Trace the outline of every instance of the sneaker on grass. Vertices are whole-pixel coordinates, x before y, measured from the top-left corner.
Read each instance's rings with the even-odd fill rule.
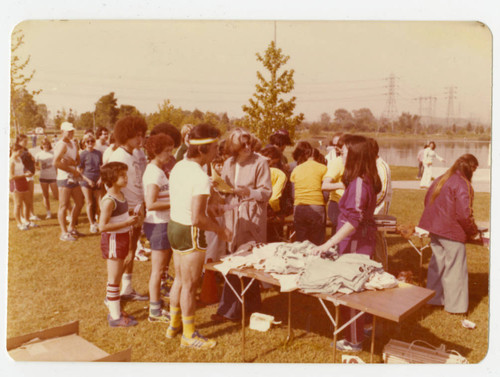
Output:
[[[46,220],[47,218],[47,220],[52,218],[52,216],[51,212],[47,212],[47,214],[45,218]]]
[[[80,237],[85,236],[84,234],[75,229],[73,229],[68,232],[74,237]]]
[[[139,323],[133,318],[134,317],[121,315],[119,319],[113,320],[110,315],[109,313],[107,317],[107,318],[109,326],[112,327],[129,327],[137,325]]]
[[[138,293],[134,290],[130,291],[132,292],[126,294],[122,294],[120,297],[121,300],[126,301],[147,301],[149,300],[149,296],[145,295],[142,295]]]
[[[362,351],[362,342],[358,343],[352,343],[346,340],[347,339],[343,339],[338,341],[337,340],[336,346],[337,350],[341,351],[356,352],[356,353]]]
[[[141,251],[136,252],[134,259],[137,261],[148,261],[149,259],[146,255],[144,251],[143,250],[139,250]]]
[[[181,331],[181,327],[173,327],[169,325],[169,326],[166,331],[166,338],[171,339],[172,339]]]
[[[61,234],[60,239],[62,241],[74,241],[78,240],[69,233],[63,233],[65,234]]]
[[[160,315],[152,315],[150,312],[148,319],[149,322],[163,323],[168,324],[170,323],[170,316],[168,312],[169,311],[162,310]]]
[[[208,339],[201,335],[196,331],[192,334],[192,335],[190,339],[187,338],[183,335],[181,339],[181,347],[184,347],[196,349],[209,349],[213,348],[217,344],[215,340]]]
[[[34,215],[31,215],[29,218],[30,221],[37,221],[41,220],[38,216]]]
[[[29,225],[25,223],[23,224],[21,224],[17,225],[19,230],[23,231],[28,230],[29,230]]]
[[[98,231],[98,225],[94,223],[95,224],[91,224],[89,229],[90,233],[94,234],[98,233],[99,229]]]
[[[33,228],[38,227],[38,225],[31,221],[28,223],[27,224],[29,228]]]

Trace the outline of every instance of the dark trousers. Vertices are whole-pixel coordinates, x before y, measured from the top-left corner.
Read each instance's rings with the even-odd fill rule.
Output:
[[[332,224],[332,231],[331,236],[332,236],[336,233],[338,222],[338,217],[340,213],[339,206],[338,202],[332,201],[328,201],[328,206],[327,210],[328,214],[328,217]]]
[[[325,210],[324,206],[318,205],[298,205],[294,207],[294,218],[295,240],[301,242],[307,240],[317,245],[322,245],[325,241]]]
[[[240,302],[226,282],[225,282],[222,293],[222,295],[217,312],[218,314],[234,321],[240,320],[242,315],[242,306]],[[245,311],[247,316],[254,312],[261,310],[261,301],[259,281],[255,280],[245,293]],[[241,292],[241,286],[240,279],[234,275],[227,275],[227,279],[235,290],[240,294]],[[250,278],[243,278],[245,288],[247,287],[251,280]]]

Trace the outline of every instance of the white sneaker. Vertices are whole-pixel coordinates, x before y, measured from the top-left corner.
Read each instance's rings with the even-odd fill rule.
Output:
[[[45,218],[46,220],[47,218],[47,220],[52,218],[52,216],[51,212],[47,212],[47,214]]]
[[[31,215],[29,219],[31,221],[37,221],[41,220],[38,216],[34,215]]]
[[[96,232],[97,234],[99,230],[98,229],[98,225],[96,224],[91,224],[90,227],[90,233],[96,234]]]
[[[27,226],[30,228],[34,228],[39,226],[38,225],[31,221],[28,223],[27,222]]]
[[[134,260],[139,261],[148,261],[149,259],[145,254],[143,250],[139,250],[141,251],[136,251],[136,253],[134,259]]]
[[[28,224],[24,223],[23,224],[19,224],[18,227],[18,229],[22,231],[29,230],[29,228]]]

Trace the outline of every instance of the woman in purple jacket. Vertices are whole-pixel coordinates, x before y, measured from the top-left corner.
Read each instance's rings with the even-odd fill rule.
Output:
[[[338,219],[337,231],[327,242],[315,249],[316,253],[324,252],[338,244],[339,254],[350,253],[364,254],[372,257],[375,251],[376,237],[376,227],[373,216],[377,194],[381,189],[381,183],[376,166],[376,158],[368,140],[364,136],[354,135],[346,136],[342,152],[345,165],[342,181],[346,188],[344,193],[339,202],[340,213]],[[359,352],[362,348],[364,321],[362,317],[354,321],[347,329],[345,338],[336,343],[337,350]],[[341,312],[343,321],[347,321],[359,312],[342,306]]]
[[[432,255],[428,269],[427,288],[434,290],[436,294],[428,303],[434,305],[443,305],[446,311],[452,313],[466,313],[468,309],[468,277],[465,242],[478,236],[478,230],[474,220],[472,207],[473,203],[473,189],[471,183],[472,176],[478,165],[477,158],[469,153],[461,156],[445,174],[435,180],[427,192],[425,199],[425,208],[418,226],[430,232]]]

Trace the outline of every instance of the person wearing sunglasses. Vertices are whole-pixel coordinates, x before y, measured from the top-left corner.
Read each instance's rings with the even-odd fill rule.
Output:
[[[225,225],[232,231],[232,238],[228,244],[228,253],[234,253],[243,245],[249,242],[266,242],[267,236],[267,204],[272,194],[271,175],[267,159],[257,153],[252,149],[253,141],[252,135],[242,128],[235,128],[229,135],[225,144],[226,150],[231,156],[225,161],[222,169],[221,178],[233,188],[233,193],[226,196],[226,201],[233,209],[224,212]],[[240,302],[226,282],[223,290],[217,313],[212,316],[212,320],[219,322],[227,320],[236,321],[241,319],[242,307]],[[260,290],[258,282],[254,281],[245,294],[245,309],[248,314],[260,310],[261,304]],[[228,281],[238,291],[241,286],[238,277],[229,274]],[[244,279],[245,285],[249,284],[250,279]]]
[[[85,198],[87,215],[90,226],[90,232],[94,234],[98,232],[98,224],[96,220],[96,216],[98,209],[98,205],[101,195],[100,172],[100,168],[102,164],[102,154],[99,150],[95,149],[95,137],[91,134],[86,134],[82,141],[84,148],[80,155],[80,161],[79,170],[81,173],[83,179],[79,182]]]

